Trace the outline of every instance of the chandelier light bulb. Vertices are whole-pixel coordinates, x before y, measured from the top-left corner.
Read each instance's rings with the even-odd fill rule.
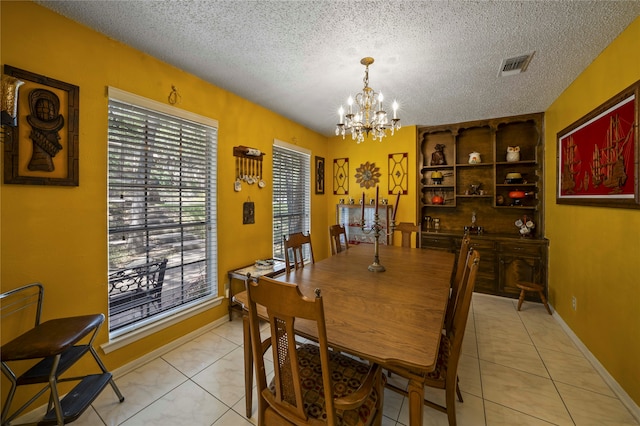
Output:
[[[359,143],[363,142],[370,133],[373,140],[377,140],[382,141],[387,135],[387,130],[391,131],[392,136],[395,131],[400,129],[400,120],[397,116],[398,103],[394,100],[392,107],[393,109],[393,119],[390,124],[387,114],[384,110],[382,104],[384,100],[382,93],[376,93],[369,85],[369,80],[368,75],[369,69],[369,65],[373,64],[374,59],[370,57],[365,57],[360,61],[365,67],[365,75],[363,80],[364,86],[361,92],[357,93],[355,97],[349,96],[347,101],[348,107],[347,115],[342,105],[339,110],[339,121],[336,128],[336,135],[342,135],[344,140],[347,131],[351,132],[352,139]],[[354,102],[356,110],[354,115]]]

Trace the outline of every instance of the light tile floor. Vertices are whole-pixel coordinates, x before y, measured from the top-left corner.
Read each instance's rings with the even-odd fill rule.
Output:
[[[553,317],[548,315],[541,304],[526,302],[518,313],[516,300],[474,293],[458,374],[465,403],[456,403],[458,425],[492,425],[640,425],[634,418],[573,343]],[[254,387],[254,416],[248,420],[244,415],[245,404],[243,374],[242,321],[235,319],[115,380],[127,400],[120,405],[109,386],[74,425],[81,426],[123,425],[248,426],[257,424]],[[408,426],[408,404],[406,398],[386,389],[383,426]],[[447,425],[447,415],[424,406],[424,425]],[[443,403],[444,391],[426,388],[427,398]],[[394,375],[390,380],[402,380]]]

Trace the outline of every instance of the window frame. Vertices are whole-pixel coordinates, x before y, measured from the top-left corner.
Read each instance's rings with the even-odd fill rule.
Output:
[[[194,300],[183,303],[152,316],[143,319],[129,326],[122,327],[109,332],[110,343],[102,349],[114,350],[133,340],[136,340],[210,308],[221,304],[223,297],[218,296],[218,273],[217,186],[218,121],[210,118],[154,101],[113,87],[108,87],[108,104],[112,99],[120,103],[129,104],[136,108],[148,109],[152,114],[166,115],[179,120],[188,121],[215,129],[213,139],[213,146],[209,146],[211,157],[205,168],[210,179],[207,183],[206,191],[209,195],[204,202],[203,206],[207,214],[205,219],[203,231],[206,236],[204,251],[205,251],[206,278],[208,294]],[[107,177],[111,176],[108,164],[107,169]],[[107,145],[109,151],[110,143],[109,139]],[[108,253],[111,253],[109,242]],[[110,125],[107,132],[110,134]],[[107,196],[107,205],[109,200]]]
[[[284,255],[282,237],[290,233],[297,232],[310,233],[312,219],[311,214],[312,185],[311,181],[312,165],[312,154],[311,150],[275,139],[273,145],[273,154],[272,158],[273,178],[272,214],[273,220],[272,224],[273,240],[273,257],[277,259],[284,259]],[[292,152],[294,156],[300,156],[299,160],[304,160],[304,170],[301,174],[303,178],[304,182],[300,182],[300,186],[304,188],[303,201],[303,224],[295,229],[283,230],[280,224],[283,216],[279,209],[275,206],[279,205],[277,197],[282,195],[278,191],[278,175],[279,171],[276,166],[277,152],[278,149],[288,150]],[[309,250],[305,247],[303,254],[305,262],[309,260],[310,256]],[[290,180],[290,175],[287,175],[285,180]],[[280,250],[276,250],[279,246]]]

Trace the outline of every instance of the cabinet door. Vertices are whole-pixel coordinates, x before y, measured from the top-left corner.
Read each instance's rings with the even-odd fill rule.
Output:
[[[483,293],[497,294],[496,265],[496,255],[495,244],[493,241],[481,240],[474,240],[472,236],[471,241],[471,248],[477,251],[480,255],[480,261],[476,278],[475,291]],[[456,242],[459,251],[460,246],[460,242]]]
[[[536,256],[527,256],[501,253],[499,260],[499,293],[506,295],[516,296],[520,294],[520,289],[515,285],[520,281],[524,281],[544,284],[541,258]],[[539,297],[531,292],[527,292],[527,298],[540,302]]]

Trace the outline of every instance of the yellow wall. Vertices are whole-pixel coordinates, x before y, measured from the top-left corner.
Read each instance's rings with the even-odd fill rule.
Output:
[[[356,169],[362,164],[368,162],[373,163],[380,168],[381,175],[378,184],[381,198],[388,198],[390,204],[395,204],[398,195],[389,195],[389,177],[388,154],[408,153],[408,166],[407,171],[408,195],[401,195],[397,213],[396,222],[410,222],[417,223],[416,197],[416,152],[416,125],[402,127],[393,137],[385,138],[383,142],[373,141],[370,138],[359,144],[352,140],[350,135],[346,135],[344,141],[341,137],[333,137],[329,139],[327,165],[327,208],[327,220],[331,223],[336,223],[336,206],[341,198],[347,198],[352,197],[358,203],[364,190],[366,201],[375,197],[375,187],[366,189],[356,182]],[[349,158],[349,196],[333,195],[332,177],[333,160],[337,158]],[[399,245],[401,241],[398,235],[394,240],[395,244]]]
[[[546,231],[550,241],[549,256],[549,284],[550,300],[560,316],[636,403],[640,405],[640,301],[640,283],[638,264],[640,257],[640,210],[633,210],[562,205],[555,204],[556,184],[556,149],[557,133],[618,93],[640,79],[640,18],[637,18],[564,92],[545,113],[546,125],[545,135]],[[571,296],[577,297],[577,310],[572,311]]]
[[[43,319],[107,311],[107,128],[107,107],[106,86],[112,86],[166,104],[173,84],[182,96],[179,108],[219,120],[218,166],[219,294],[223,295],[227,271],[271,255],[271,187],[243,186],[242,192],[233,191],[234,173],[233,146],[248,145],[267,152],[264,173],[267,183],[271,180],[272,140],[277,139],[310,149],[313,155],[327,157],[327,138],[259,106],[80,25],[31,2],[11,2],[1,1],[1,63],[80,86],[80,185],[76,187],[48,187],[29,185],[1,185],[1,255],[0,290],[5,291],[33,281],[41,281],[47,287]],[[104,356],[105,363],[111,369],[121,366],[177,338],[226,315],[226,303],[129,346]],[[312,231],[318,259],[324,258],[328,250],[325,196],[312,195]],[[242,204],[250,197],[256,204],[256,224],[242,225]],[[96,343],[101,344],[108,340],[107,328],[103,327]],[[3,394],[8,387],[2,381]]]

